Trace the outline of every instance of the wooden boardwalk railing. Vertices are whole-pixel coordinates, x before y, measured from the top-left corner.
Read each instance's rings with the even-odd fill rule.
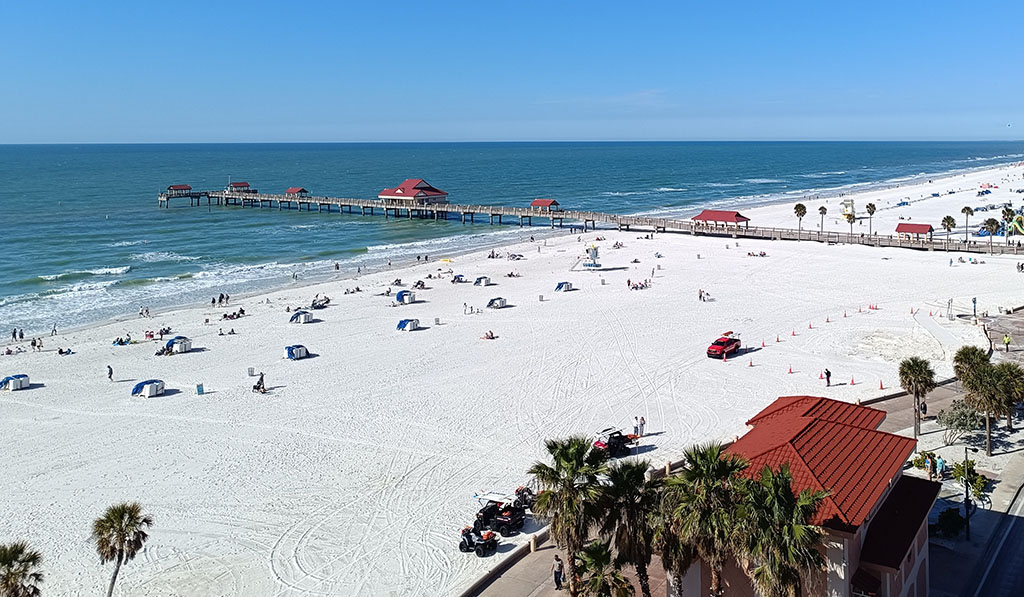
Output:
[[[533,225],[533,218],[547,220],[551,227],[562,226],[564,220],[582,223],[584,230],[595,229],[598,223],[616,227],[621,230],[648,229],[658,232],[677,232],[728,238],[743,238],[821,242],[832,244],[856,244],[870,246],[987,254],[990,250],[987,241],[974,241],[921,239],[917,240],[887,235],[869,235],[769,227],[731,227],[707,225],[690,220],[636,215],[624,215],[590,211],[570,210],[547,211],[543,209],[507,206],[450,204],[412,205],[404,202],[315,196],[222,191],[196,191],[192,192],[167,192],[158,194],[158,206],[169,207],[172,199],[188,199],[191,205],[214,205],[287,209],[301,209],[332,212],[335,206],[338,211],[373,215],[380,209],[386,217],[395,217],[420,218],[447,220],[450,213],[460,216],[462,222],[475,222],[475,216],[488,216],[490,224],[503,223],[502,217],[517,218],[519,226]],[[990,251],[999,254],[1024,254],[1024,248],[994,240]]]

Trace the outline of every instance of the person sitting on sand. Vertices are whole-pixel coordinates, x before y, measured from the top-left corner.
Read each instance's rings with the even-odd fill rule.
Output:
[[[228,335],[234,335],[235,333],[234,329],[232,328],[231,328],[228,333]]]
[[[481,339],[490,340],[496,339],[495,338],[495,336],[492,331],[488,330]]]

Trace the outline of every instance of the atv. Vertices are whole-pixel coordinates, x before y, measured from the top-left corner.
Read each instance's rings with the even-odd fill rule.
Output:
[[[483,506],[477,513],[473,526],[473,530],[478,533],[488,529],[498,531],[503,537],[509,537],[521,530],[525,522],[526,507],[518,503],[518,499],[496,494],[487,494],[477,497]]]
[[[530,487],[524,486],[520,486],[514,491],[515,499],[512,505],[532,510],[538,496]]]
[[[459,550],[464,553],[475,552],[478,557],[484,557],[495,553],[497,549],[498,540],[493,532],[489,531],[485,531],[479,534],[467,525],[461,532],[461,539],[459,545]]]
[[[599,449],[605,450],[610,457],[615,457],[628,456],[630,453],[630,443],[635,442],[635,436],[623,434],[620,429],[612,428],[607,428],[598,433],[598,438],[594,441],[593,446]]]

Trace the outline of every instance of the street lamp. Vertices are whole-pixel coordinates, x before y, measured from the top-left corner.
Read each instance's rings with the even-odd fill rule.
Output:
[[[979,449],[966,446],[964,446],[965,456],[962,482],[965,484],[965,508],[966,530],[966,539],[970,541],[970,503],[971,499],[970,496],[971,484],[968,472],[969,471],[968,450],[977,453]]]

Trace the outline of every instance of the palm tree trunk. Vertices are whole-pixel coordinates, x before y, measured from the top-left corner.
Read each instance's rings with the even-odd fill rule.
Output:
[[[116,560],[116,564],[113,573],[108,590],[107,597],[111,597],[113,593],[114,588],[117,578],[123,559],[123,554],[119,552]]]
[[[712,567],[711,572],[709,597],[719,597],[721,594],[721,584],[720,571]]]
[[[682,582],[683,576],[679,573],[674,573],[672,578],[673,584],[675,591],[676,596],[682,596]]]
[[[640,585],[641,591],[643,597],[651,597],[651,594],[649,577],[646,564],[641,563],[637,563],[635,567],[637,574],[638,581]]]
[[[577,581],[577,575],[576,556],[577,550],[567,550],[566,566],[568,577],[565,581],[567,582],[568,590],[570,597],[577,597],[578,593]]]
[[[991,442],[991,413],[988,411],[986,411],[986,454],[988,457],[992,457]]]
[[[920,434],[920,400],[919,395],[915,393],[914,396],[914,435],[915,441]]]

